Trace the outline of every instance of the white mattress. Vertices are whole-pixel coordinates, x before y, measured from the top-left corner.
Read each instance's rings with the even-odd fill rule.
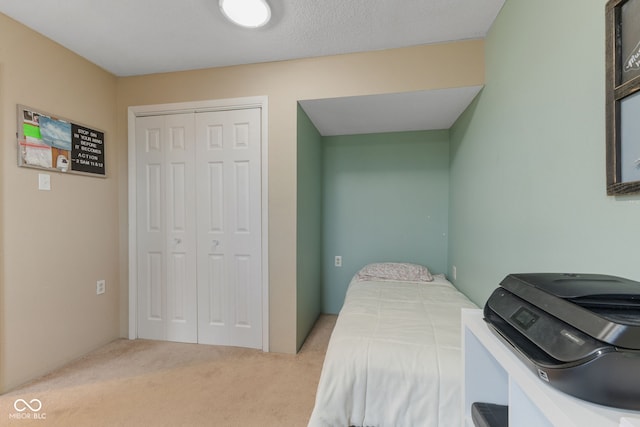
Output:
[[[443,276],[434,276],[434,281],[427,284],[373,281],[365,282],[351,281],[346,298],[330,340],[317,392],[315,405],[308,427],[378,426],[383,427],[441,427],[461,425],[461,349],[460,324],[461,308],[477,308]]]

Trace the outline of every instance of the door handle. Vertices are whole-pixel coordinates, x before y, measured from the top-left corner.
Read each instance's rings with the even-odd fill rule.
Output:
[[[220,241],[218,240],[212,240],[211,245],[211,251],[214,252],[215,252],[220,244]]]

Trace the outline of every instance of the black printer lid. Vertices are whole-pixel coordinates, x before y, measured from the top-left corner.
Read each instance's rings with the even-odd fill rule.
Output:
[[[607,275],[593,274],[558,273],[526,273],[524,274],[514,274],[510,275],[538,288],[561,298],[568,299],[573,299],[586,297],[593,298],[601,297],[606,300],[609,297],[617,297],[631,300],[640,299],[640,283],[635,281],[619,277]]]
[[[621,347],[640,350],[640,283],[621,277],[593,274],[555,273],[525,273],[508,275],[499,285],[530,303],[599,340]]]

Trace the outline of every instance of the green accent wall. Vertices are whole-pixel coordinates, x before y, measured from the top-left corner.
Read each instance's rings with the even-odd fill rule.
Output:
[[[613,274],[640,281],[640,200],[639,196],[607,197],[605,185],[605,88],[604,0],[507,0],[485,41],[486,82],[484,89],[450,131],[451,145],[450,158],[451,182],[449,232],[449,266],[457,268],[457,286],[478,304],[483,304],[506,274],[516,272],[572,272]]]
[[[299,350],[320,313],[321,303],[322,211],[322,138],[319,133],[302,108],[298,104],[297,125],[297,253],[296,268],[297,286],[296,290],[297,312],[297,318],[296,345]]]
[[[449,131],[422,131],[327,137],[323,137],[323,204],[322,313],[336,313],[341,309],[347,287],[353,275],[363,266],[370,262],[391,261],[416,262],[427,266],[432,272],[445,273],[447,268],[449,173]],[[343,267],[334,267],[335,255],[342,256]]]

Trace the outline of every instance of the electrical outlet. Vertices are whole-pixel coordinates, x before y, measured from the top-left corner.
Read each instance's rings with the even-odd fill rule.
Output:
[[[106,281],[104,280],[98,280],[96,283],[96,293],[97,295],[104,294],[106,290]]]
[[[335,256],[334,263],[335,267],[342,267],[342,257],[340,256]]]
[[[457,270],[456,266],[452,266],[452,279],[455,280],[456,280],[457,276]]]

